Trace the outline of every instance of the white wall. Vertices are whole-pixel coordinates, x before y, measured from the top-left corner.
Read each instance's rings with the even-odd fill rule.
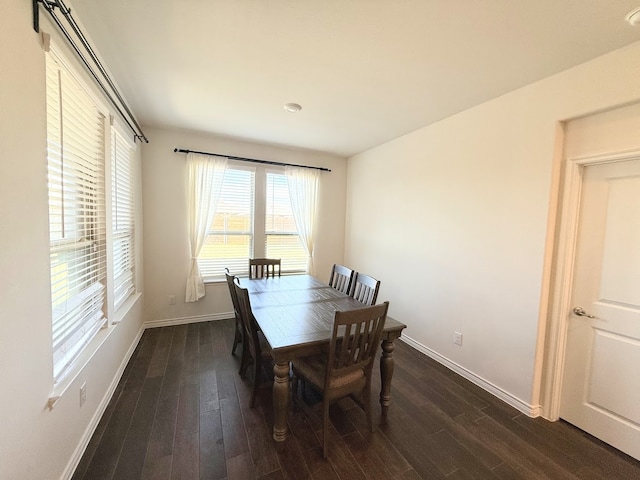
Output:
[[[387,143],[349,159],[347,193],[346,264],[382,279],[379,300],[390,300],[390,315],[409,325],[404,334],[421,349],[480,383],[490,387],[513,405],[530,414],[537,413],[543,346],[538,340],[544,333],[558,173],[558,122],[640,99],[640,42],[518,90]],[[461,348],[451,342],[454,330],[464,334]]]
[[[319,217],[315,257],[316,276],[328,279],[332,264],[343,260],[346,193],[346,159],[322,153],[246,142],[217,136],[185,131],[145,128],[150,143],[143,146],[143,202],[145,241],[145,320],[159,324],[181,321],[196,321],[201,319],[228,318],[232,309],[226,282],[207,284],[205,297],[194,303],[184,303],[187,276],[190,263],[186,184],[186,154],[174,153],[174,147],[230,155],[329,168],[332,172],[321,172],[319,188]],[[169,305],[168,295],[176,295],[176,305]]]
[[[59,478],[70,473],[87,433],[96,422],[118,371],[141,330],[142,302],[137,301],[121,323],[101,336],[105,342],[95,355],[77,375],[52,411],[47,408],[48,399],[53,392],[49,271],[48,213],[46,157],[45,54],[33,29],[31,1],[9,0],[3,3],[0,19],[0,165],[0,423],[0,479],[38,480]],[[87,381],[87,402],[79,406],[79,385]]]

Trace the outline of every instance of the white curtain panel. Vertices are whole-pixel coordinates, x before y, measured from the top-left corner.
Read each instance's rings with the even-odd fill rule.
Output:
[[[306,249],[308,256],[308,271],[312,276],[315,272],[313,259],[314,249],[314,238],[313,231],[315,222],[319,171],[314,169],[294,167],[286,167],[285,171],[287,178],[292,209],[298,233]]]
[[[190,271],[187,280],[185,302],[195,302],[205,296],[205,285],[199,269],[197,258],[206,240],[208,232],[214,217],[221,191],[227,162],[227,158],[193,153],[187,153],[188,173],[188,205],[191,260]]]

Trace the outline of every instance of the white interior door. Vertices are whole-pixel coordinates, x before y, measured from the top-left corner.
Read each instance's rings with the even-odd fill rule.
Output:
[[[560,409],[560,417],[640,460],[640,158],[632,160],[584,166],[573,283],[571,312],[567,312],[569,316]]]

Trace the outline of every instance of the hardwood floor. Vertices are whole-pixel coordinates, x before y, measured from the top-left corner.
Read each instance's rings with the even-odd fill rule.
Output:
[[[289,417],[291,432],[281,453],[276,451],[272,437],[271,392],[262,390],[253,409],[249,408],[250,384],[238,376],[239,356],[229,355],[234,333],[232,320],[228,320],[146,330],[75,472],[73,480],[128,479],[242,479],[343,480],[490,479],[640,479],[640,463],[566,423],[529,418],[400,341],[396,342],[392,400],[387,421],[382,421],[377,400],[374,407],[375,433],[368,432],[364,413],[350,401],[341,401],[331,409],[332,435],[328,461],[321,458],[321,418],[292,405]],[[374,393],[379,392],[379,373],[375,371]]]

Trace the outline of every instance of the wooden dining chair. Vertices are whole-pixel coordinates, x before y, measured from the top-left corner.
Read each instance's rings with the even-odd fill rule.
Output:
[[[277,276],[281,276],[281,259],[258,258],[249,259],[249,279],[266,278]]]
[[[240,376],[244,378],[250,359],[250,350],[244,341],[244,329],[243,320],[240,312],[240,308],[234,283],[235,276],[231,275],[228,268],[225,268],[225,275],[231,298],[234,311],[235,321],[235,326],[234,339],[231,352],[233,356],[238,345],[238,344],[242,343],[242,351],[241,362],[239,372]]]
[[[302,379],[312,385],[323,394],[323,456],[327,458],[329,430],[329,406],[332,401],[350,395],[366,413],[369,429],[373,431],[371,404],[371,379],[374,360],[386,319],[389,301],[381,304],[360,309],[335,312],[333,330],[328,353],[296,359],[293,363],[293,392],[297,392],[298,379]]]
[[[339,291],[348,295],[350,292],[352,282],[355,272],[347,267],[338,264],[334,264],[330,276],[329,285],[333,288]]]
[[[250,402],[250,405],[253,409],[258,390],[262,385],[271,384],[273,377],[273,363],[270,345],[258,327],[252,312],[248,290],[240,286],[239,278],[234,278],[234,285],[239,306],[244,330],[244,339],[245,343],[244,348],[248,347],[252,361],[253,369],[253,383]],[[261,383],[263,376],[263,372],[266,373],[266,381]]]
[[[356,272],[352,284],[350,296],[367,306],[375,305],[380,285],[380,281],[368,275]]]

